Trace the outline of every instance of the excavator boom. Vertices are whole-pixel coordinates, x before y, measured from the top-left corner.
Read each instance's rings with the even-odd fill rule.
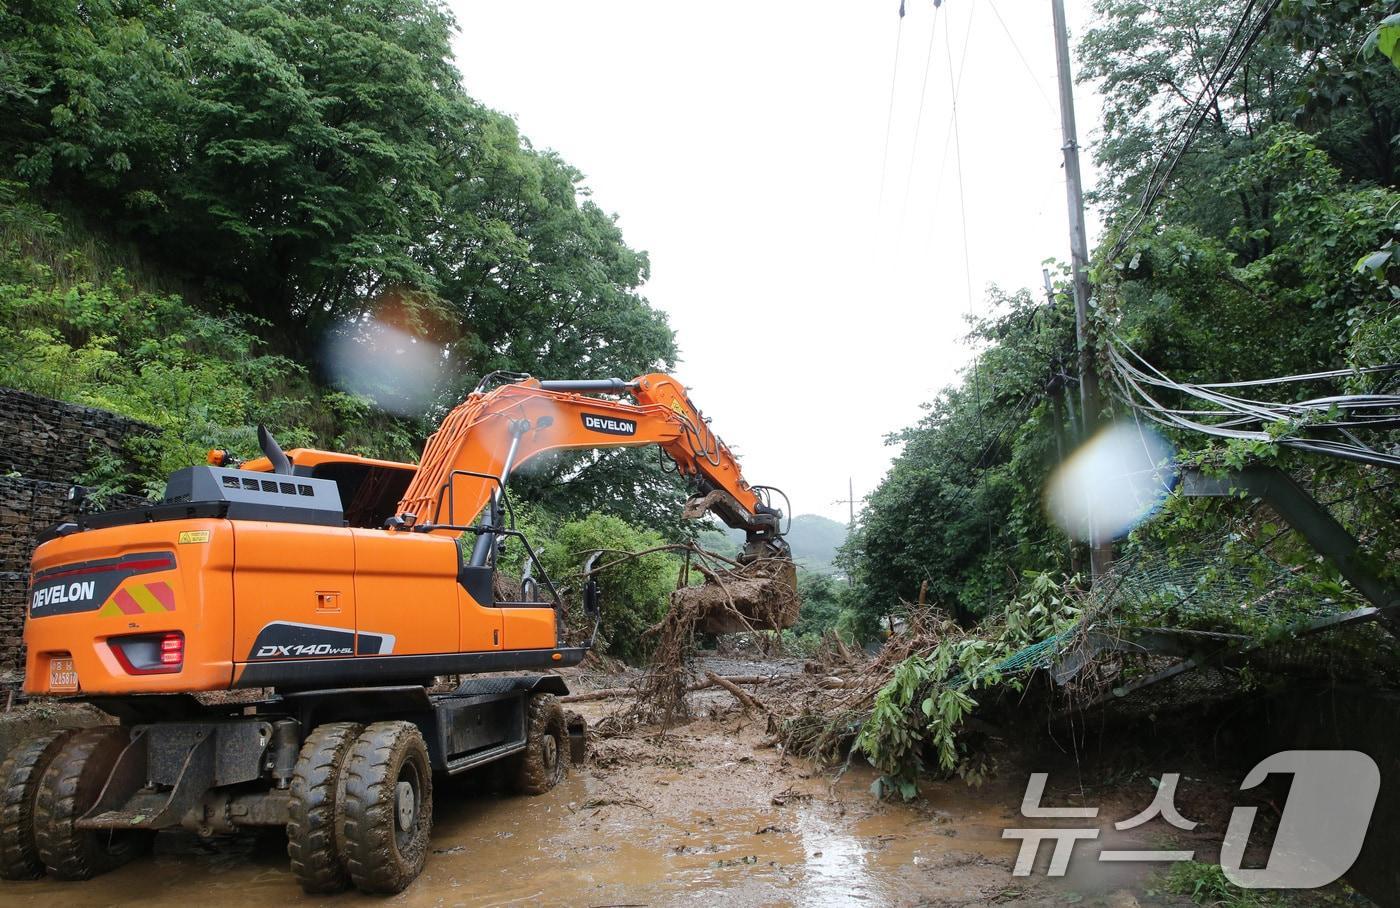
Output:
[[[714,434],[677,379],[655,372],[630,380],[540,381],[530,377],[487,390],[479,388],[449,414],[427,444],[416,474],[398,506],[398,517],[403,526],[431,532],[461,533],[496,501],[512,471],[531,458],[548,451],[659,445],[696,489],[685,514],[694,518],[711,511],[729,526],[746,531],[749,544],[781,544],[781,513],[764,502],[763,489],[747,483],[731,450]],[[632,402],[595,396],[599,394],[630,395]]]

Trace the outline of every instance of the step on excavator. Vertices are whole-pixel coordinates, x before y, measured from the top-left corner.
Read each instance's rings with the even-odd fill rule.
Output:
[[[49,530],[34,553],[26,626],[26,693],[85,700],[116,719],[116,724],[41,735],[17,745],[0,764],[0,878],[86,879],[130,861],[158,830],[181,826],[205,837],[251,827],[285,827],[292,873],[306,892],[398,893],[415,879],[425,864],[432,821],[434,779],[496,762],[520,793],[541,794],[557,784],[586,746],[581,720],[570,722],[557,698],[568,691],[556,669],[579,664],[595,640],[602,608],[592,568],[578,584],[587,639],[567,643],[564,600],[514,523],[506,490],[512,471],[544,451],[657,445],[692,486],[686,514],[710,513],[747,536],[739,561],[787,568],[762,572],[774,584],[795,582],[775,490],[747,484],[730,449],[715,436],[678,381],[660,373],[624,380],[543,381],[516,374],[494,374],[452,411],[428,441],[418,466],[305,448],[285,452],[260,428],[263,457],[237,465],[224,451],[170,476],[163,500],[133,509],[80,515]],[[522,545],[528,567],[510,602],[498,597],[496,565],[506,545]],[[438,678],[474,675],[444,693]]]

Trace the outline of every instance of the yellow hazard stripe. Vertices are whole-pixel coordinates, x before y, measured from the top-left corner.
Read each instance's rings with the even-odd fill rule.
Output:
[[[110,616],[115,616],[123,614],[119,608],[113,600],[109,600],[105,606],[100,610],[99,617]]]
[[[142,609],[145,613],[154,613],[167,611],[145,585],[134,585],[127,588],[127,591]]]

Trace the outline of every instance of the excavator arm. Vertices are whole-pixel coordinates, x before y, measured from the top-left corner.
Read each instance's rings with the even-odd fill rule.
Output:
[[[712,431],[677,379],[655,372],[630,380],[541,381],[528,377],[489,390],[481,387],[451,411],[428,442],[415,477],[400,501],[394,523],[402,529],[459,534],[475,523],[500,526],[500,499],[511,472],[539,454],[550,451],[658,445],[673,460],[680,473],[691,480],[696,493],[687,504],[684,515],[697,518],[711,511],[730,527],[745,530],[749,551],[786,555],[781,512],[765,502],[766,488],[751,486],[743,477],[734,454]],[[483,556],[491,544],[485,534],[478,533],[477,548]],[[592,396],[597,394],[630,395],[634,402]]]

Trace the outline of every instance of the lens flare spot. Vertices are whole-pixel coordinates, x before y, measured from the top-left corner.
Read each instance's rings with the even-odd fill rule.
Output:
[[[447,375],[447,363],[442,346],[374,316],[342,325],[331,334],[326,343],[325,359],[333,384],[342,390],[368,397],[384,410],[402,416],[419,416],[429,407]]]
[[[1170,493],[1177,480],[1172,445],[1149,427],[1123,423],[1106,427],[1075,451],[1055,472],[1047,485],[1045,503],[1049,518],[1071,537],[1079,541],[1096,543],[1124,536],[1154,512]]]

